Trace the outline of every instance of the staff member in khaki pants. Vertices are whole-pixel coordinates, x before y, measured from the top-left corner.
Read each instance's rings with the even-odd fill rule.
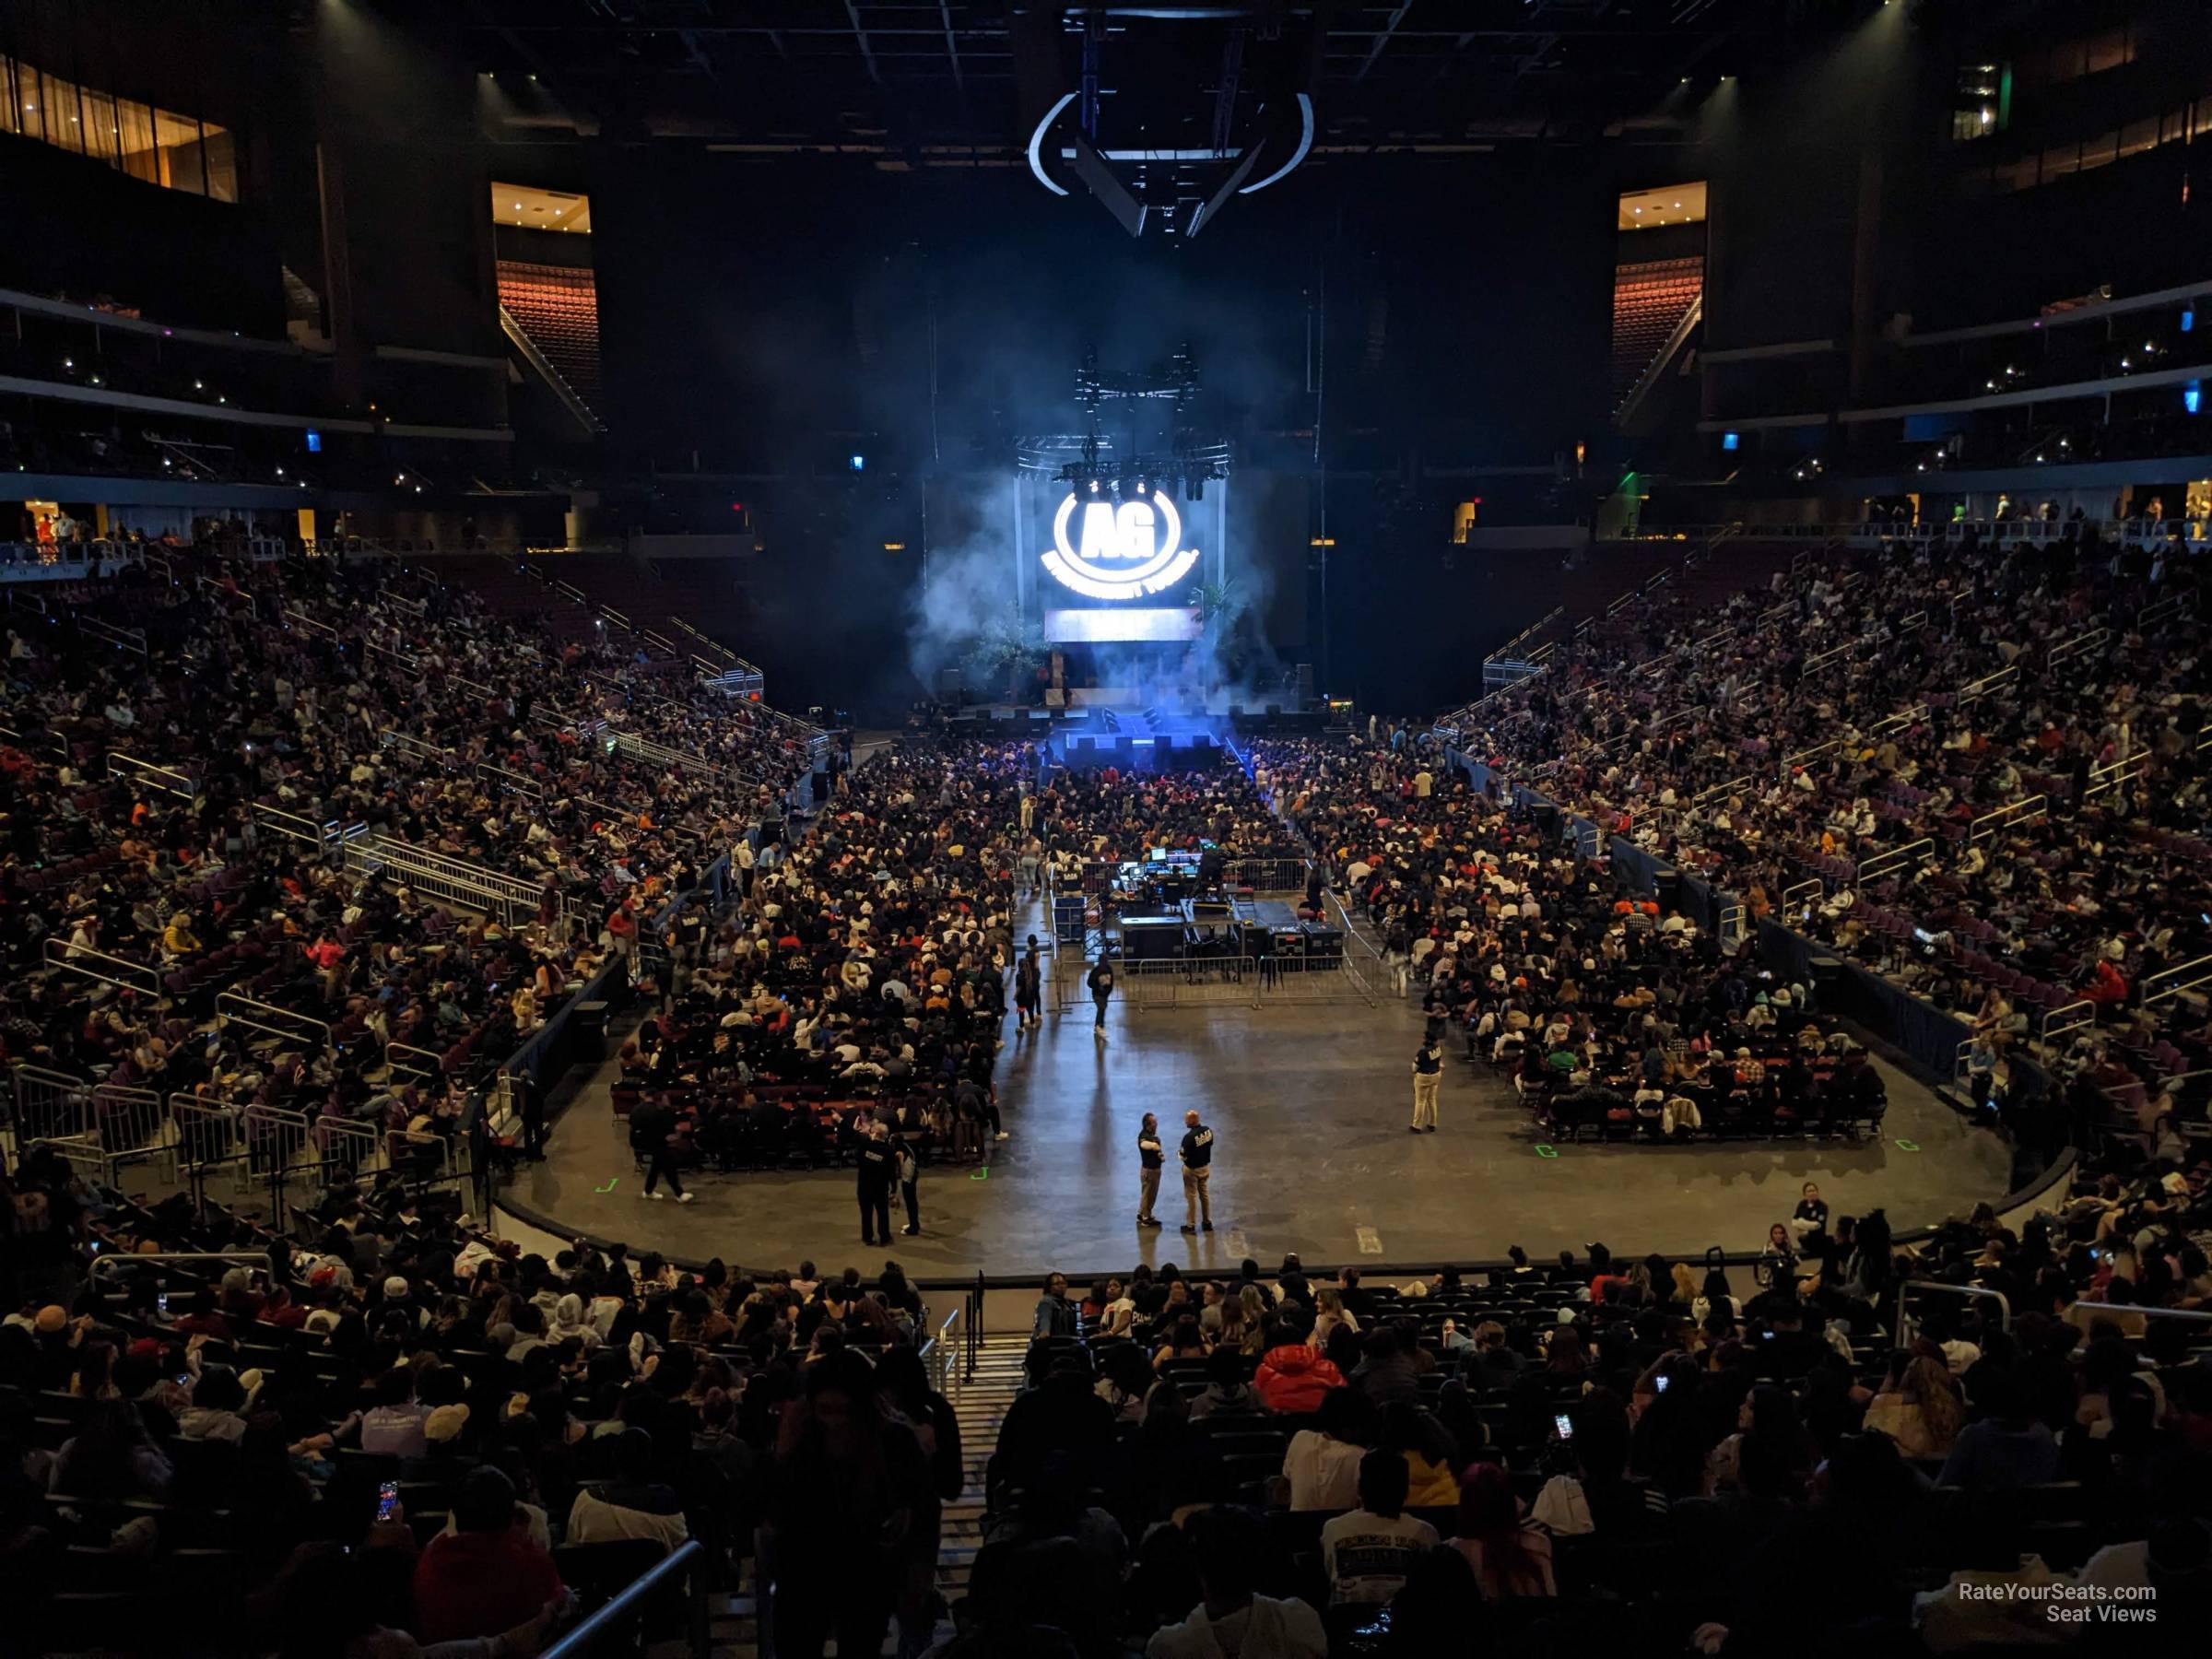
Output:
[[[1157,1227],[1162,1225],[1155,1214],[1155,1206],[1161,1180],[1164,1157],[1156,1113],[1144,1113],[1137,1143],[1140,1158],[1140,1202],[1137,1225]]]
[[[1200,1114],[1194,1110],[1185,1112],[1186,1132],[1180,1145],[1185,1198],[1190,1218],[1181,1229],[1183,1233],[1211,1232],[1209,1181],[1215,1133],[1202,1124]]]
[[[1441,1051],[1433,1037],[1425,1038],[1412,1063],[1414,1094],[1413,1115],[1410,1133],[1434,1132],[1437,1126],[1439,1092],[1441,1085]]]

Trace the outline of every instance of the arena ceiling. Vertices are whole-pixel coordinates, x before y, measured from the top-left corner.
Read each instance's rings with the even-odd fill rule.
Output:
[[[921,156],[934,146],[1018,147],[1054,98],[1096,85],[1092,129],[1100,146],[1231,154],[1266,103],[1280,112],[1294,90],[1312,97],[1316,153],[1468,150],[1525,141],[1584,141],[1607,132],[1665,130],[1669,96],[1686,81],[1712,80],[1747,54],[1852,10],[1852,0],[1253,0],[1238,5],[1180,0],[1096,6],[1009,0],[465,0],[443,17],[499,89],[501,122],[517,132],[563,126],[629,139],[685,138],[745,147],[851,145]]]

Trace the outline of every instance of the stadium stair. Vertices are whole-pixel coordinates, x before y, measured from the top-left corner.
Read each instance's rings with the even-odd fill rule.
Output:
[[[973,1559],[982,1546],[985,1510],[984,1483],[987,1465],[996,1445],[999,1428],[1020,1389],[1027,1339],[1018,1332],[986,1336],[979,1347],[974,1378],[953,1382],[948,1393],[960,1428],[966,1479],[962,1495],[944,1506],[937,1574],[938,1589],[948,1605],[966,1596]],[[718,1593],[711,1599],[709,1619],[710,1651],[721,1659],[755,1659],[760,1652],[757,1597],[750,1590]],[[653,1642],[646,1659],[690,1659],[688,1641]],[[896,1655],[896,1627],[887,1636],[883,1654]],[[941,1620],[940,1638],[951,1628]]]

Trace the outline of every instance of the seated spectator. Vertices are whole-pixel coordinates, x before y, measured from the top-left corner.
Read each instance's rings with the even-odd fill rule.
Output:
[[[1261,1595],[1255,1591],[1264,1569],[1264,1537],[1258,1523],[1246,1512],[1219,1505],[1193,1513],[1182,1525],[1191,1539],[1203,1598],[1181,1623],[1166,1625],[1153,1633],[1146,1647],[1146,1659],[1326,1659],[1329,1646],[1320,1617],[1302,1601]]]
[[[533,1543],[518,1521],[514,1484],[497,1468],[480,1467],[465,1476],[453,1494],[453,1532],[433,1539],[416,1562],[413,1575],[414,1632],[425,1645],[477,1637],[492,1637],[528,1622],[564,1593],[550,1556]]]
[[[1318,1409],[1324,1394],[1346,1384],[1342,1371],[1317,1347],[1310,1343],[1304,1315],[1285,1310],[1274,1344],[1263,1354],[1253,1377],[1253,1386],[1269,1410],[1288,1415],[1302,1415]]]
[[[1206,1387],[1189,1402],[1188,1416],[1195,1422],[1218,1411],[1257,1412],[1267,1409],[1266,1403],[1247,1376],[1250,1363],[1245,1355],[1236,1347],[1225,1346],[1217,1348],[1207,1359]]]
[[[1949,1454],[1964,1424],[1965,1411],[1957,1382],[1941,1359],[1899,1350],[1891,1356],[1887,1381],[1867,1404],[1863,1427],[1888,1435],[1908,1459],[1941,1459]]]
[[[1982,1416],[1960,1430],[1938,1476],[1938,1485],[1982,1492],[2003,1492],[2018,1487],[2046,1484],[2056,1477],[2060,1450],[2049,1426],[2032,1417],[2026,1390],[2010,1368],[1975,1376],[1975,1405]]]
[[[1347,1509],[1357,1499],[1359,1465],[1375,1433],[1372,1406],[1349,1387],[1339,1387],[1322,1398],[1314,1427],[1294,1432],[1284,1455],[1283,1474],[1288,1483],[1288,1507],[1295,1511]]]
[[[395,1366],[378,1380],[376,1390],[377,1404],[362,1416],[359,1432],[360,1449],[369,1453],[408,1458],[421,1457],[427,1449],[424,1427],[431,1409],[415,1399],[416,1376],[411,1367]]]
[[[689,1536],[687,1521],[674,1489],[653,1479],[654,1451],[652,1436],[641,1429],[629,1429],[612,1437],[613,1478],[595,1488],[586,1487],[577,1492],[568,1521],[567,1540],[571,1543],[594,1543],[626,1539],[650,1539],[670,1551]]]
[[[1404,1513],[1407,1487],[1406,1465],[1399,1454],[1379,1450],[1366,1453],[1358,1470],[1359,1509],[1332,1518],[1323,1528],[1320,1545],[1332,1603],[1388,1603],[1398,1594],[1417,1561],[1439,1542],[1437,1533],[1428,1523]]]
[[[1465,1557],[1474,1572],[1481,1596],[1488,1601],[1558,1594],[1549,1536],[1524,1520],[1506,1471],[1495,1464],[1470,1465],[1461,1477],[1458,1516],[1450,1547]]]

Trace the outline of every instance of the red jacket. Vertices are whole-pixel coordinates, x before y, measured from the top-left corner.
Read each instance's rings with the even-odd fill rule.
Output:
[[[1323,1395],[1346,1384],[1343,1375],[1321,1349],[1307,1346],[1273,1347],[1265,1354],[1254,1374],[1254,1388],[1269,1410],[1288,1414],[1302,1414],[1318,1410]]]
[[[434,1537],[417,1560],[413,1577],[415,1610],[414,1635],[426,1646],[442,1641],[494,1636],[531,1619],[563,1590],[552,1559],[518,1526],[499,1534],[458,1533]]]

